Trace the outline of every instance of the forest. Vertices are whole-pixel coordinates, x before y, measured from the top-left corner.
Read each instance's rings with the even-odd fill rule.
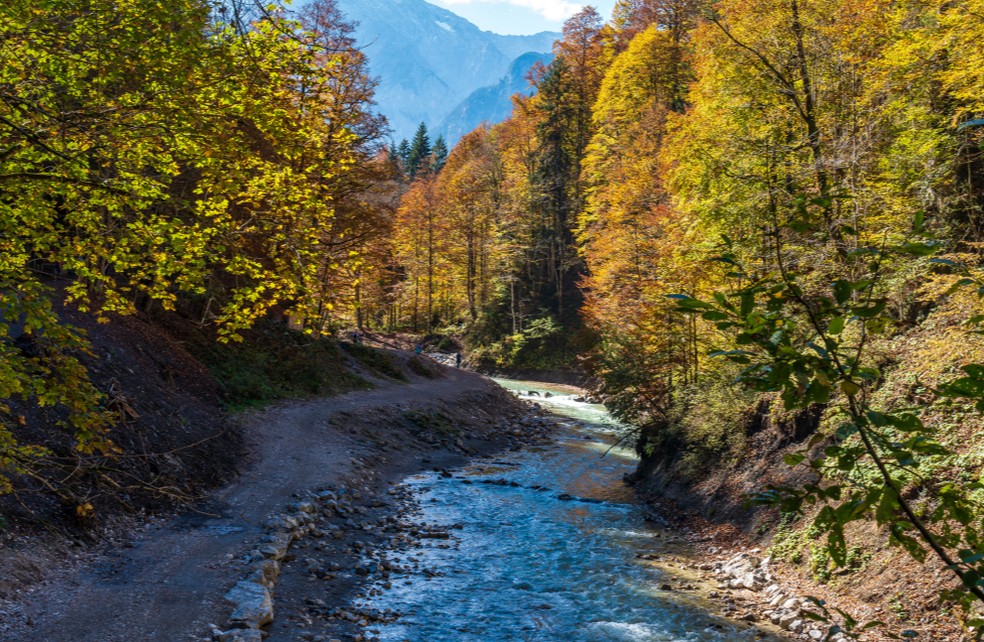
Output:
[[[353,328],[460,339],[471,365],[489,370],[577,370],[592,376],[608,407],[632,426],[644,462],[693,483],[751,456],[751,424],[763,417],[810,417],[801,451],[785,456],[801,482],[764,487],[750,499],[811,520],[820,574],[850,564],[852,523],[874,519],[890,543],[919,561],[935,559],[958,580],[950,601],[984,603],[984,439],[984,339],[984,270],[984,1],[972,0],[620,0],[608,21],[589,6],[566,22],[552,62],[532,70],[533,97],[516,96],[510,119],[469,132],[450,149],[422,126],[413,140],[395,144],[372,106],[374,79],[334,0],[316,0],[297,11],[248,3],[15,0],[0,8],[0,396],[58,409],[79,454],[112,457],[115,446],[106,434],[116,417],[82,365],[87,339],[55,311],[62,300],[99,319],[159,310],[191,319],[220,342],[237,343],[259,321],[276,319],[317,338]],[[0,492],[47,454],[44,444],[31,442],[16,408],[0,405]]]

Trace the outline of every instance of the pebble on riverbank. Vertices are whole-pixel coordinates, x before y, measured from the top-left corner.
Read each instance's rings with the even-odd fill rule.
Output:
[[[758,548],[738,553],[727,559],[704,565],[700,569],[713,572],[719,578],[718,589],[733,591],[747,590],[758,595],[756,602],[766,605],[743,613],[739,617],[747,621],[767,621],[806,640],[823,640],[831,642],[841,642],[847,639],[843,633],[838,631],[831,634],[822,629],[818,619],[820,615],[810,599],[798,595],[779,584],[771,571],[771,557],[760,558]]]

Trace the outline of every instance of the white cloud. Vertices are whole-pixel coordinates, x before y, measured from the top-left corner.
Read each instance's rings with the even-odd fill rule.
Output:
[[[443,0],[443,4],[450,5],[466,5],[478,3],[507,4],[529,9],[552,21],[563,21],[581,10],[584,5],[566,0]]]

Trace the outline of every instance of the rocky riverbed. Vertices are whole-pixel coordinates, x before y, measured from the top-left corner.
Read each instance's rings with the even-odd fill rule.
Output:
[[[231,609],[226,628],[212,624],[210,639],[219,642],[251,642],[265,638],[319,642],[342,640],[357,642],[373,639],[366,631],[374,625],[395,621],[401,614],[393,610],[362,609],[348,604],[377,594],[402,577],[413,575],[434,577],[441,573],[414,560],[396,562],[393,553],[410,549],[427,540],[449,548],[450,532],[461,525],[418,524],[409,517],[418,508],[410,488],[394,484],[393,471],[380,469],[379,460],[360,460],[351,474],[337,483],[302,493],[281,514],[271,517],[266,523],[267,534],[242,559],[244,577],[224,596]],[[523,415],[500,427],[509,452],[544,441],[555,428],[555,422],[534,407],[528,407]],[[464,449],[448,442],[420,462],[440,476],[452,475],[444,466],[461,463]],[[471,455],[490,460],[493,455],[478,455],[473,449]]]
[[[723,641],[788,639],[766,620],[751,621],[741,618],[725,600],[710,598],[718,582],[703,577],[693,547],[682,537],[659,526],[620,479],[635,464],[631,453],[619,448],[604,456],[618,432],[600,407],[578,401],[574,391],[529,388],[530,384],[504,382],[525,398],[534,400],[559,416],[560,424],[550,441],[491,458],[477,459],[467,466],[413,475],[387,492],[400,506],[378,525],[394,529],[379,547],[368,547],[353,568],[362,570],[364,580],[344,607],[310,600],[306,617],[318,631],[310,639],[394,642],[405,640],[448,640],[476,642],[494,639],[558,641]],[[322,620],[334,627],[321,632]],[[317,559],[306,564],[317,570]]]

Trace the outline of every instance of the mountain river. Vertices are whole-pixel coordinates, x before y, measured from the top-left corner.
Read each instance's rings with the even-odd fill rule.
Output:
[[[413,489],[420,505],[413,520],[428,524],[455,525],[451,540],[426,540],[393,556],[399,562],[415,561],[433,572],[397,580],[390,589],[360,602],[362,608],[396,611],[404,615],[394,623],[373,625],[372,636],[386,642],[569,642],[634,641],[643,642],[734,642],[785,639],[713,614],[713,604],[702,596],[710,589],[675,565],[653,560],[693,556],[681,540],[645,521],[643,509],[621,477],[636,466],[631,449],[612,448],[620,429],[602,406],[579,402],[565,389],[540,383],[499,380],[500,384],[564,420],[552,443],[476,463],[444,477],[435,472],[413,476],[404,482]]]

